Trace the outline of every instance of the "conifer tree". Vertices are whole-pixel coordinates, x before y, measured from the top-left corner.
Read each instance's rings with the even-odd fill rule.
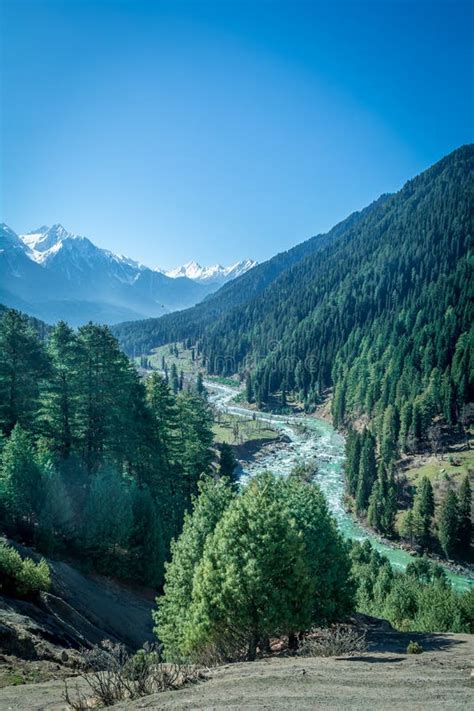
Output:
[[[372,487],[376,479],[377,470],[376,470],[375,447],[375,440],[369,431],[365,429],[361,450],[356,498],[356,509],[358,513],[366,511]]]
[[[130,489],[123,477],[111,466],[103,466],[93,477],[88,494],[84,510],[82,535],[85,549],[94,557],[97,564],[103,572],[118,574],[126,572],[124,562],[118,555],[119,549],[128,547],[133,525],[133,515]]]
[[[132,561],[127,576],[146,584],[158,587],[163,583],[165,553],[163,536],[163,532],[157,508],[154,502],[148,487],[135,487],[132,492],[132,509],[133,521],[130,534],[129,544]]]
[[[222,477],[226,477],[234,484],[238,481],[238,477],[235,476],[235,472],[237,465],[237,461],[235,457],[231,446],[226,443],[222,443],[219,448],[220,452],[219,467],[219,475]]]
[[[317,485],[312,482],[306,482],[297,477],[292,477],[282,484],[285,505],[290,513],[295,518],[296,526],[304,540],[308,566],[313,581],[311,623],[317,626],[340,620],[352,611],[353,605],[354,588],[350,572],[350,563],[345,546],[330,514],[324,497]]]
[[[425,476],[422,479],[417,489],[414,500],[413,509],[413,527],[415,538],[421,545],[426,546],[430,540],[431,524],[435,509],[433,489],[429,478]]]
[[[247,372],[246,377],[246,399],[248,403],[252,403],[254,399],[253,387],[251,374]]]
[[[360,463],[361,445],[362,437],[354,430],[350,430],[347,437],[346,444],[346,456],[345,469],[347,488],[350,495],[355,496],[357,489]]]
[[[449,489],[441,503],[439,514],[438,527],[438,535],[441,546],[447,558],[452,557],[456,550],[458,541],[458,500],[456,494],[453,489]]]
[[[0,427],[4,434],[9,435],[17,423],[28,429],[37,428],[36,418],[41,383],[48,373],[48,363],[43,346],[30,326],[26,317],[17,311],[8,309],[0,320]]]
[[[413,513],[412,509],[407,510],[400,524],[400,535],[404,538],[408,540],[412,543],[414,539],[415,533],[413,517]]]
[[[203,395],[205,391],[204,383],[203,382],[203,377],[202,372],[199,371],[197,375],[196,382],[196,390],[199,395]]]
[[[41,507],[38,514],[38,529],[37,538],[39,548],[46,553],[51,553],[61,549],[61,547],[71,541],[74,536],[74,513],[71,499],[60,472],[56,469],[50,461],[41,462],[42,476],[42,486],[44,490]]]
[[[262,648],[270,635],[293,633],[310,625],[313,587],[303,540],[283,506],[278,484],[272,476],[265,475],[253,479],[242,494],[235,499],[224,513],[214,532],[206,541],[202,559],[195,573],[190,617],[191,623],[186,630],[185,649],[190,658],[198,658],[212,648],[233,656],[245,643],[248,661],[255,659],[257,647]]]
[[[397,414],[394,406],[390,404],[385,410],[383,419],[380,451],[381,459],[385,466],[388,466],[394,459],[396,457],[397,449],[396,445],[398,437],[398,432],[399,428]]]
[[[175,363],[172,363],[171,368],[170,383],[172,391],[175,395],[178,393],[179,389],[179,380],[178,375],[177,368]]]
[[[466,559],[470,559],[470,552],[472,533],[471,508],[472,504],[472,498],[471,487],[468,474],[463,479],[459,492],[459,499],[458,514],[459,518],[458,525],[459,551],[460,555]]]
[[[81,365],[81,349],[75,333],[65,322],[60,321],[50,334],[47,345],[47,351],[51,359],[52,366],[49,378],[43,390],[41,402],[41,416],[45,435],[49,438],[52,449],[65,459],[69,456],[72,450],[77,429],[77,420],[79,397],[79,372]]]
[[[186,512],[181,536],[171,544],[171,562],[166,564],[164,595],[158,599],[158,608],[154,615],[155,631],[159,639],[163,644],[165,657],[168,661],[176,661],[183,658],[185,634],[189,621],[193,582],[196,567],[201,559],[206,539],[212,532],[233,497],[232,490],[221,480],[216,481],[209,478],[199,483],[199,496],[193,499],[192,515]]]
[[[13,430],[3,449],[0,485],[0,497],[10,520],[20,527],[26,527],[30,531],[37,520],[44,501],[44,486],[42,473],[31,436],[18,423]]]

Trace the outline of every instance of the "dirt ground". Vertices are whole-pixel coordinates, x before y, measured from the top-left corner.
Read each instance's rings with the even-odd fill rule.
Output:
[[[392,711],[402,709],[431,710],[468,709],[472,703],[474,640],[473,635],[407,635],[420,641],[425,651],[420,655],[406,655],[407,636],[395,633],[377,641],[368,652],[358,656],[336,658],[272,657],[249,663],[241,663],[223,666],[211,671],[208,680],[182,689],[119,704],[116,709],[192,710],[197,709],[286,709],[360,709],[366,711],[385,709]],[[6,688],[0,691],[0,710],[5,711],[63,711],[67,708],[63,698],[64,683],[60,681]]]

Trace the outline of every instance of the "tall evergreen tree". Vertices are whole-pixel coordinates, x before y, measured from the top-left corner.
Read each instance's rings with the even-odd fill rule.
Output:
[[[36,419],[40,389],[41,384],[48,372],[48,363],[43,346],[24,315],[14,310],[7,310],[0,320],[0,427],[7,436],[19,422],[23,427],[31,429],[36,427]]]
[[[366,511],[371,491],[377,475],[377,471],[375,453],[375,441],[373,435],[365,429],[361,450],[356,498],[356,509],[358,513]]]
[[[235,457],[231,446],[226,443],[222,443],[219,448],[220,452],[219,467],[219,475],[222,477],[227,477],[233,484],[237,483],[238,477],[234,474],[237,466],[237,461]]]
[[[165,657],[169,661],[182,659],[184,652],[185,636],[190,617],[190,607],[195,569],[202,557],[205,543],[233,498],[233,491],[223,482],[208,478],[199,483],[199,496],[193,499],[193,507],[192,514],[186,513],[181,535],[171,543],[171,562],[166,564],[164,595],[158,599],[158,609],[154,614],[155,632],[164,646]]]
[[[42,472],[34,446],[32,437],[17,423],[3,449],[0,485],[0,497],[9,519],[21,529],[25,528],[30,531],[37,520],[44,501],[44,485]]]
[[[120,554],[121,548],[127,548],[132,533],[133,521],[132,500],[129,486],[117,470],[109,466],[103,466],[93,477],[87,497],[83,518],[83,529],[82,534],[84,546],[103,572],[122,575],[126,570],[126,563]]]
[[[471,516],[472,498],[471,487],[468,474],[463,479],[459,492],[459,501],[458,512],[459,520],[458,522],[459,552],[462,557],[466,559],[470,559],[470,551],[472,535],[472,523]]]
[[[179,381],[177,369],[175,363],[172,363],[171,369],[170,382],[171,388],[173,392],[176,396],[179,390]]]
[[[424,476],[421,480],[415,495],[413,507],[413,527],[416,540],[422,545],[426,546],[429,541],[431,533],[431,525],[435,510],[434,496],[432,485],[428,477]]]
[[[246,376],[245,384],[246,390],[246,399],[248,403],[252,403],[254,399],[254,396],[252,380],[250,373],[247,373]]]
[[[128,542],[132,559],[127,575],[146,584],[156,587],[160,587],[163,581],[165,553],[162,524],[160,520],[158,510],[152,497],[149,488],[145,487],[135,487],[132,491],[132,511],[133,521]]]
[[[454,489],[449,489],[441,503],[439,512],[438,523],[438,535],[441,546],[447,558],[452,557],[456,550],[458,539],[458,500]]]
[[[41,415],[45,435],[49,438],[53,450],[58,452],[62,458],[67,458],[71,453],[74,442],[74,434],[76,430],[79,398],[79,374],[81,366],[81,349],[75,333],[66,323],[61,321],[52,331],[48,339],[47,350],[52,362],[51,373],[43,389],[41,403]]]

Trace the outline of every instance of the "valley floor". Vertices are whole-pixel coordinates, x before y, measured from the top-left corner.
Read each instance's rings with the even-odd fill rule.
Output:
[[[158,709],[162,710],[219,709],[358,709],[370,710],[389,709],[459,709],[468,707],[472,699],[474,636],[445,634],[435,635],[406,634],[390,632],[375,640],[369,652],[356,657],[330,658],[310,658],[296,657],[268,658],[252,663],[242,663],[223,666],[211,671],[207,681],[178,690],[164,693],[117,705],[116,709]],[[0,709],[20,711],[63,711],[67,708],[63,698],[64,685],[59,680],[47,683],[6,688],[0,691]],[[406,645],[409,638],[421,641],[425,652],[419,655],[405,655]]]

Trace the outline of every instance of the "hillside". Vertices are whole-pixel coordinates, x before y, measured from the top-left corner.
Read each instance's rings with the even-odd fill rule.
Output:
[[[265,658],[256,662],[232,664],[210,670],[205,681],[178,690],[170,691],[119,704],[113,707],[117,709],[216,709],[226,708],[239,709],[286,709],[290,706],[299,709],[327,708],[332,709],[434,709],[462,709],[469,705],[472,694],[472,668],[473,636],[444,634],[424,635],[374,631],[370,636],[372,645],[368,653],[353,657],[320,658],[298,657]],[[62,711],[64,707],[64,684],[61,680],[43,683],[6,688],[0,691],[0,705],[5,708],[13,707],[18,711],[38,711],[46,708],[50,711]],[[408,639],[417,639],[426,651],[420,655],[406,655],[406,647]],[[75,682],[72,678],[68,684],[73,690]],[[78,687],[84,690],[84,683]]]
[[[195,340],[201,337],[213,323],[216,327],[226,315],[233,312],[238,313],[243,305],[252,303],[261,294],[283,273],[309,255],[316,254],[326,246],[356,224],[379,205],[386,200],[388,196],[382,196],[378,201],[364,210],[352,214],[326,234],[317,235],[289,250],[278,254],[269,260],[255,266],[247,272],[221,287],[217,292],[206,297],[202,302],[191,308],[156,319],[150,319],[142,321],[132,321],[114,325],[113,329],[114,335],[118,338],[123,349],[130,355],[145,353],[162,344],[189,338]]]
[[[125,348],[146,351],[162,342],[184,339],[198,340],[200,359],[209,374],[227,376],[235,373],[247,378],[247,394],[262,408],[286,407],[288,398],[312,410],[332,391],[332,418],[336,427],[347,430],[355,426],[361,433],[354,446],[349,442],[347,473],[348,505],[380,532],[389,536],[401,532],[410,544],[431,549],[445,556],[470,561],[470,465],[466,459],[465,482],[441,471],[440,495],[423,525],[403,524],[398,512],[412,509],[421,478],[414,475],[415,489],[405,475],[394,479],[394,468],[406,468],[406,457],[415,453],[447,453],[452,461],[464,461],[463,447],[469,449],[468,440],[474,390],[472,256],[474,225],[474,144],[461,147],[412,180],[394,195],[385,196],[362,212],[352,216],[325,236],[314,239],[260,266],[190,310],[161,319],[117,326],[116,332]],[[458,515],[463,519],[457,534],[451,522]],[[453,436],[458,445],[452,452]]]

